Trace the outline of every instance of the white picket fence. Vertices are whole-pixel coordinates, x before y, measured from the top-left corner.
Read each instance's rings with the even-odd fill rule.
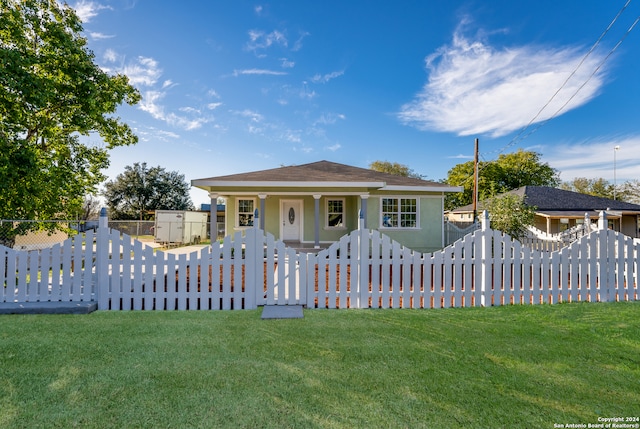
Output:
[[[37,251],[19,251],[2,247],[0,251],[0,302],[71,301],[97,301],[101,310],[184,310],[253,309],[263,305],[304,305],[310,308],[431,308],[550,303],[577,301],[618,301],[638,299],[638,254],[640,245],[624,235],[602,228],[578,240],[558,252],[543,252],[531,249],[501,233],[490,229],[486,225],[438,252],[424,254],[410,250],[375,230],[361,229],[343,237],[330,247],[315,254],[298,253],[256,227],[225,238],[221,245],[214,244],[196,252],[178,255],[154,250],[125,234],[101,226],[95,234],[89,230],[85,237],[78,235],[48,249]]]

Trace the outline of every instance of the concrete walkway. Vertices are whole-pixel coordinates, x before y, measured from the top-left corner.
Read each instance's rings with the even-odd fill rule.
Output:
[[[304,317],[303,313],[303,309],[301,305],[264,305],[261,319],[281,319],[302,318]]]
[[[97,303],[92,301],[88,301],[84,302],[23,302],[19,303],[7,302],[0,303],[0,314],[87,314],[97,310]]]

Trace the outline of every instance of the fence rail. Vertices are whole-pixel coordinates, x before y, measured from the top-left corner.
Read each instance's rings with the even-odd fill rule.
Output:
[[[602,228],[555,252],[534,250],[486,225],[438,252],[423,254],[404,247],[378,231],[365,229],[354,231],[318,254],[299,253],[255,227],[189,254],[176,254],[153,250],[128,235],[101,225],[97,232],[87,231],[44,250],[22,251],[0,246],[0,302],[69,301],[97,301],[101,310],[184,310],[251,309],[261,305],[301,304],[311,308],[432,308],[551,303],[574,301],[638,300],[638,255],[640,244],[622,234]]]

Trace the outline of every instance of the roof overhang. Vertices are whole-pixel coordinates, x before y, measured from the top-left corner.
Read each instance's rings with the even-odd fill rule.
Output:
[[[393,185],[381,187],[379,190],[384,191],[403,191],[434,192],[447,192],[454,193],[463,191],[463,187],[449,186],[415,186]]]
[[[191,182],[192,186],[203,188],[233,188],[250,187],[254,188],[258,187],[273,188],[325,188],[329,187],[334,188],[383,188],[386,184],[383,182],[335,182],[291,181],[212,181],[205,179],[198,179]]]

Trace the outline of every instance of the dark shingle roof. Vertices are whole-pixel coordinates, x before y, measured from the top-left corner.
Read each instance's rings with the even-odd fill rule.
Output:
[[[640,205],[630,203],[616,200],[588,195],[556,188],[541,186],[526,186],[507,192],[509,193],[524,196],[526,205],[537,207],[537,211],[594,211],[608,210],[618,211],[640,211]],[[472,210],[472,204],[452,210],[452,212],[467,212]]]
[[[328,161],[321,161],[307,164],[292,166],[288,166],[265,170],[200,179],[193,181],[202,183],[206,181],[217,182],[268,182],[305,182],[383,182],[387,185],[398,186],[422,186],[450,188],[447,184],[419,179],[390,174]]]

